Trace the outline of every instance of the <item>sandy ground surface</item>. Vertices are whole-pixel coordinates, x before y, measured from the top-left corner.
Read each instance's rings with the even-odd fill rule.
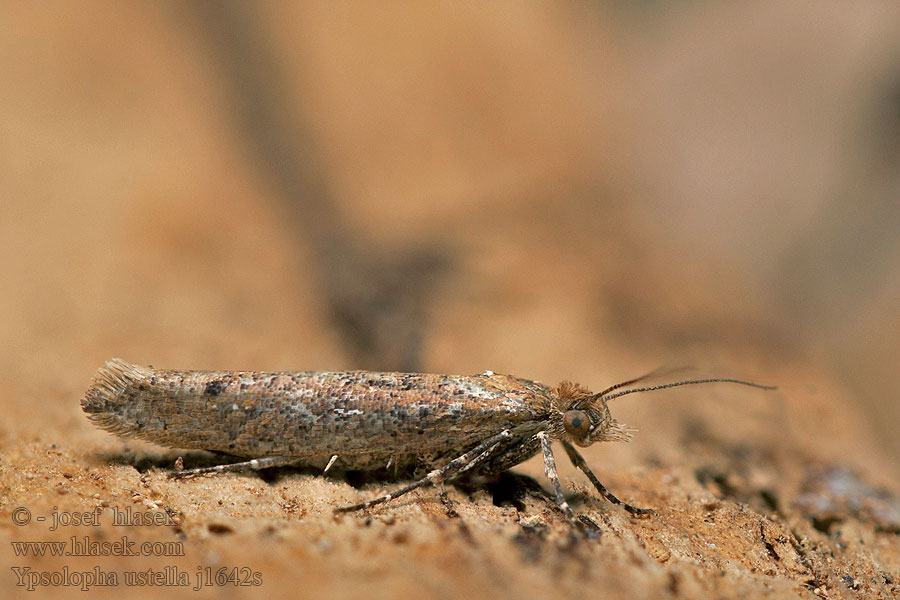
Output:
[[[274,48],[297,43],[308,60],[266,91],[254,40],[235,15],[97,6],[54,13],[18,6],[16,32],[5,32],[3,192],[0,232],[0,367],[0,584],[3,597],[80,595],[81,583],[97,596],[416,598],[560,597],[649,598],[900,598],[900,490],[897,465],[854,391],[818,360],[788,310],[730,266],[696,246],[664,238],[626,201],[629,183],[618,179],[623,157],[591,150],[595,138],[614,148],[628,129],[614,103],[595,107],[571,81],[590,87],[622,77],[614,60],[578,80],[579,50],[610,51],[596,35],[599,22],[570,29],[579,20],[536,9],[510,24],[486,8],[478,18],[453,17],[448,38],[422,34],[447,14],[424,14],[398,23],[397,45],[383,44],[379,22],[308,8],[306,35],[294,40],[290,20],[262,13]],[[656,512],[637,519],[604,501],[557,451],[566,496],[585,526],[574,530],[552,503],[539,460],[530,460],[502,479],[422,489],[371,511],[335,516],[333,507],[369,499],[399,484],[291,469],[170,481],[164,475],[181,456],[188,466],[214,464],[214,456],[118,439],[91,426],[78,405],[96,369],[112,356],[157,367],[274,370],[403,369],[453,373],[504,372],[553,384],[569,378],[597,390],[660,366],[694,365],[702,374],[748,378],[780,386],[775,393],[718,384],[631,396],[613,402],[613,416],[639,430],[630,444],[597,444],[583,452],[600,479],[620,498]],[[292,123],[284,90],[306,93],[306,121]],[[228,100],[236,88],[270,109],[268,118]],[[554,53],[514,45],[523,28]],[[208,66],[229,47],[236,76]],[[445,76],[422,82],[424,65],[438,61]],[[465,83],[482,95],[448,98],[447,91]],[[374,74],[365,80],[354,57],[368,53]],[[45,545],[41,557],[29,542],[63,542],[62,555]],[[511,113],[509,98],[523,88],[528,101]],[[483,117],[478,127],[459,127],[459,114]],[[484,79],[497,84],[487,92],[471,83]],[[470,53],[446,52],[462,39]],[[288,155],[291,169],[270,157]]]

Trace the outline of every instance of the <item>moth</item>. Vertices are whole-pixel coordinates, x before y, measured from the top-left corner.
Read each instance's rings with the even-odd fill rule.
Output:
[[[335,508],[340,512],[362,510],[399,497],[415,489],[444,482],[467,473],[497,474],[541,453],[557,506],[572,521],[575,514],[564,498],[551,443],[559,441],[572,463],[585,474],[601,496],[636,516],[652,512],[621,501],[600,482],[577,449],[597,442],[630,440],[630,431],[611,416],[608,401],[629,394],[697,384],[732,383],[768,390],[774,387],[728,378],[691,379],[642,387],[633,387],[646,376],[619,383],[596,394],[576,383],[564,382],[555,387],[492,371],[466,376],[358,371],[324,372],[187,371],[154,369],[112,359],[99,369],[80,405],[94,425],[122,437],[140,439],[173,448],[208,450],[250,459],[242,462],[169,473],[176,478],[209,473],[300,464],[328,471],[335,463],[347,470],[427,471],[423,476],[391,493],[358,504]]]

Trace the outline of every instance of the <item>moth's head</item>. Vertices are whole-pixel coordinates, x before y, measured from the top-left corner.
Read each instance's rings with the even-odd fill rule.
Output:
[[[596,442],[609,441],[627,441],[631,439],[631,430],[612,418],[606,401],[601,395],[593,394],[587,388],[575,383],[564,381],[554,390],[556,430],[559,437],[584,448]]]
[[[599,441],[628,441],[631,437],[631,430],[619,423],[611,417],[608,405],[608,401],[627,394],[659,390],[686,385],[717,383],[733,383],[768,390],[775,390],[775,386],[768,386],[742,380],[727,378],[712,378],[683,380],[643,387],[629,387],[656,374],[655,372],[647,375],[616,384],[599,393],[593,394],[587,388],[571,382],[562,382],[553,392],[553,412],[552,423],[553,433],[560,439],[572,442],[580,446],[588,446]]]

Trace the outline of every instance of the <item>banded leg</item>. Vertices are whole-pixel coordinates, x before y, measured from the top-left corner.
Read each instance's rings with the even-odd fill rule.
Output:
[[[500,444],[501,444],[502,440],[495,444],[493,444],[479,455],[463,466],[453,474],[453,477],[457,477],[484,463],[488,459],[501,453],[505,450],[501,450]],[[511,436],[505,436],[508,438]],[[445,478],[446,480],[449,476]]]
[[[509,430],[505,430],[488,438],[468,452],[452,460],[442,467],[429,472],[425,477],[389,494],[374,499],[369,501],[353,505],[335,508],[335,512],[351,512],[364,509],[399,497],[409,492],[424,486],[443,482],[462,471],[468,470],[487,459],[500,445],[503,441],[509,438],[511,434]]]
[[[552,445],[547,433],[542,431],[537,434],[538,439],[540,440],[543,457],[546,476],[550,479],[554,489],[555,500],[559,507],[573,524],[578,525],[578,523],[571,508],[565,499],[563,494],[556,466],[555,458],[552,452]]]
[[[298,457],[286,456],[268,456],[260,458],[242,462],[185,470],[168,472],[167,477],[170,479],[180,479],[210,473],[220,473],[233,472],[246,469],[258,470],[280,466],[285,466],[297,463],[302,461]]]
[[[572,463],[584,473],[602,496],[611,503],[622,505],[624,509],[634,516],[638,516],[651,514],[654,510],[635,507],[627,503],[621,501],[606,488],[597,478],[593,473],[581,455],[568,441],[563,440],[562,443]]]

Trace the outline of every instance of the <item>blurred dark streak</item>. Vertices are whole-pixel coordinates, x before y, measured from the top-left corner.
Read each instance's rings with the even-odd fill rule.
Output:
[[[368,243],[348,228],[337,209],[328,182],[329,174],[321,161],[317,143],[303,111],[304,99],[294,97],[285,83],[281,63],[269,45],[269,37],[253,3],[196,2],[177,5],[189,15],[188,28],[209,51],[224,83],[223,94],[230,103],[234,119],[250,156],[257,160],[259,169],[278,194],[287,225],[295,229],[298,238],[311,246],[318,260],[320,284],[333,320],[358,369],[421,371],[421,351],[429,293],[449,266],[446,252],[436,247],[418,247],[389,252]]]
[[[880,297],[885,281],[890,282],[900,251],[900,202],[898,198],[900,187],[900,65],[894,65],[883,79],[883,83],[870,93],[871,97],[858,118],[857,130],[847,143],[843,163],[845,171],[842,187],[821,208],[814,223],[786,255],[777,284],[797,318],[805,320],[806,326],[836,328],[827,324],[854,321],[854,312],[868,310],[870,299]],[[841,357],[847,352],[843,342],[838,346]]]

